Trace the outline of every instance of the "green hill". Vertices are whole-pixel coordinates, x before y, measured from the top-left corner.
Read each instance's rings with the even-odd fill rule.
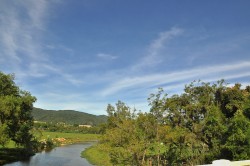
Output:
[[[33,116],[35,121],[39,121],[56,123],[61,122],[68,124],[80,124],[97,125],[101,123],[105,123],[107,119],[107,116],[103,115],[99,115],[99,116],[77,111],[71,110],[57,110],[59,111],[51,110],[46,110],[38,108],[33,108],[32,113]]]

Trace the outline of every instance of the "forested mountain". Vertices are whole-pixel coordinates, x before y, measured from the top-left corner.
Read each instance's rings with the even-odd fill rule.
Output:
[[[101,123],[105,123],[107,119],[107,116],[103,115],[98,116],[82,112],[80,112],[72,110],[57,110],[59,111],[51,110],[46,110],[34,107],[32,111],[32,115],[33,115],[35,121],[39,121],[56,123],[61,122],[69,124],[80,124],[97,125]]]

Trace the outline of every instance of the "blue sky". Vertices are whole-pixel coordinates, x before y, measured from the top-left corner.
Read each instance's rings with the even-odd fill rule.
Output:
[[[16,73],[16,82],[21,88],[31,92],[38,99],[34,106],[45,109],[71,109],[96,114],[106,114],[105,110],[108,103],[113,104],[120,100],[143,111],[148,111],[147,99],[150,93],[156,93],[158,87],[163,87],[169,95],[182,92],[184,85],[199,79],[208,82],[224,79],[231,84],[239,82],[244,86],[250,85],[250,0],[211,0],[207,1],[193,0],[186,1],[168,0],[53,0],[2,0],[0,4],[0,71],[7,73]]]

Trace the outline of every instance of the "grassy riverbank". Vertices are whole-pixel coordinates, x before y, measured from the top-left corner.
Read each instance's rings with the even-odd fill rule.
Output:
[[[76,143],[80,142],[93,141],[97,141],[99,137],[99,135],[97,134],[89,134],[71,133],[51,132],[42,132],[40,137],[41,140],[50,139],[58,146],[63,145]],[[13,141],[10,141],[6,146],[5,148],[4,148],[0,146],[0,165],[16,161],[28,159],[29,157],[33,155],[34,154],[22,148],[19,148],[15,147],[15,145]]]
[[[98,166],[104,166],[102,165],[108,166],[112,166],[112,164],[110,162],[110,158],[107,153],[103,151],[101,146],[99,144],[95,144],[97,145],[94,145],[90,147],[84,151],[83,151],[81,155],[82,157],[87,159],[91,164]]]

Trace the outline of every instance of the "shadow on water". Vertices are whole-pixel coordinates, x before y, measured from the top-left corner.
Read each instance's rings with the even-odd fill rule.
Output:
[[[94,142],[85,142],[87,143],[83,143],[68,145],[55,148],[50,151],[44,151],[40,153],[38,153],[31,157],[27,160],[23,161],[20,161],[4,165],[5,166],[93,166],[85,159],[80,157],[82,151],[87,148],[91,146]]]
[[[13,162],[20,160],[26,160],[30,158],[30,156],[33,156],[34,154],[34,153],[26,149],[22,148],[1,148],[0,151],[0,165],[3,165],[3,163],[10,162],[12,161]]]

